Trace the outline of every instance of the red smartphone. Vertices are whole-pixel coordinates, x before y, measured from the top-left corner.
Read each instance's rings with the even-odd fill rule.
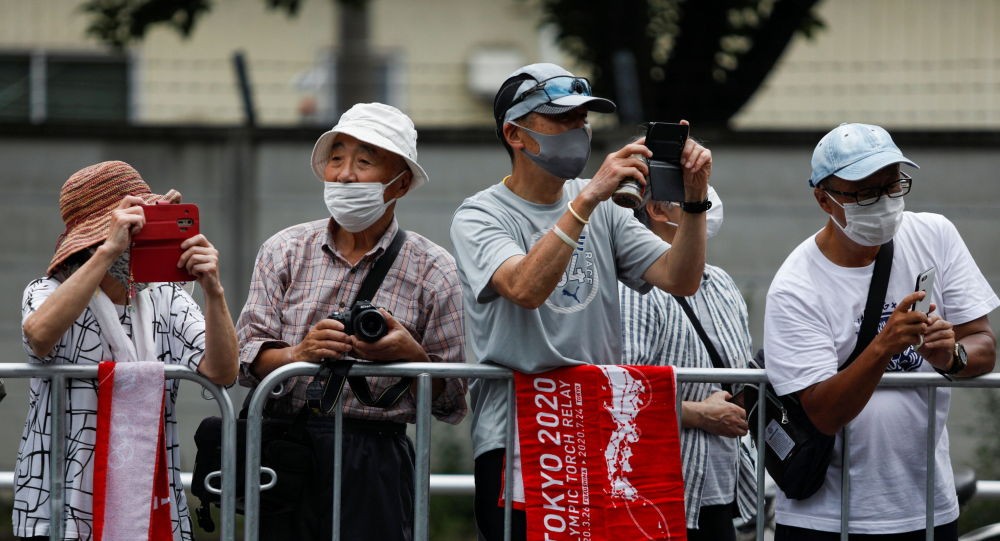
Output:
[[[187,273],[186,269],[176,267],[183,252],[180,246],[183,241],[199,233],[199,208],[193,204],[182,204],[160,203],[153,205],[142,205],[146,222],[142,229],[131,237],[130,268],[132,279],[137,282],[177,282],[194,281],[195,277]]]

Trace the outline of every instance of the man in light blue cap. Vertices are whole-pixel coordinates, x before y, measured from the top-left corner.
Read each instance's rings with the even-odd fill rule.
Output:
[[[704,266],[706,219],[712,153],[689,138],[681,156],[685,189],[684,216],[672,245],[666,244],[633,218],[631,210],[606,202],[624,178],[644,178],[649,171],[643,158],[652,154],[641,142],[628,144],[607,156],[592,179],[579,179],[590,154],[591,133],[588,112],[613,113],[614,103],[592,95],[589,82],[554,64],[541,63],[520,67],[501,84],[493,105],[498,135],[512,159],[512,173],[487,189],[465,200],[454,216],[451,232],[475,358],[529,374],[584,363],[621,363],[621,338],[617,282],[645,293],[655,286],[672,293],[689,296],[698,288]],[[503,540],[503,507],[498,507],[506,448],[506,380],[478,380],[471,385],[476,485],[476,517],[481,540]],[[524,511],[515,513],[512,540],[525,538]]]
[[[810,185],[820,209],[828,216],[825,226],[793,250],[775,276],[767,296],[764,336],[768,376],[778,394],[797,393],[807,414],[821,432],[837,436],[835,455],[820,491],[805,499],[793,500],[778,492],[775,541],[838,540],[841,526],[841,451],[844,432],[849,432],[850,493],[849,534],[863,534],[865,539],[922,540],[926,537],[927,428],[931,414],[935,419],[933,521],[936,540],[956,540],[959,511],[950,461],[946,423],[950,402],[950,388],[937,388],[936,409],[928,408],[927,391],[921,388],[876,388],[885,372],[938,372],[948,377],[972,377],[993,371],[996,341],[987,316],[1000,302],[976,265],[954,225],[940,214],[904,212],[904,199],[914,180],[900,169],[901,164],[918,167],[900,151],[884,128],[862,124],[842,124],[823,137],[813,152]],[[892,267],[877,334],[848,367],[838,371],[857,343],[876,255],[892,241]],[[926,292],[913,290],[917,276],[932,268],[936,269],[936,287]],[[912,307],[930,294],[927,312]]]

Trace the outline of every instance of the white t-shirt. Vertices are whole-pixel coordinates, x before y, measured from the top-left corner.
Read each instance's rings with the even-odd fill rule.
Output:
[[[489,284],[494,273],[508,258],[526,254],[566,211],[567,205],[589,181],[578,179],[566,181],[561,199],[553,204],[536,204],[521,198],[499,183],[465,200],[455,213],[450,231],[460,275],[471,348],[479,362],[490,362],[529,374],[574,364],[618,364],[621,360],[621,332],[619,316],[618,281],[643,292],[653,288],[641,276],[669,247],[634,218],[632,212],[607,201],[597,206],[579,236],[578,244],[560,282],[541,307],[529,311],[502,297]],[[506,380],[478,379],[469,384],[473,408],[473,436],[474,456],[503,447],[506,433]]]
[[[764,333],[768,377],[779,395],[795,392],[832,377],[854,349],[863,314],[874,265],[849,269],[834,264],[820,252],[814,234],[792,252],[777,273],[767,294]],[[923,388],[878,388],[862,412],[848,425],[850,445],[850,533],[881,534],[919,530],[925,528],[927,393]],[[986,315],[1000,304],[954,226],[943,215],[906,212],[894,240],[894,255],[880,330],[900,300],[913,291],[917,274],[933,266],[937,268],[937,283],[930,300],[937,305],[936,313],[956,326]],[[833,459],[821,490],[807,500],[789,500],[779,491],[776,510],[777,523],[822,531],[840,531],[842,440],[838,434]],[[950,388],[937,389],[935,472],[935,525],[947,524],[958,517],[958,509],[950,461],[946,422],[950,404]],[[933,372],[933,367],[911,347],[891,359],[886,372]]]

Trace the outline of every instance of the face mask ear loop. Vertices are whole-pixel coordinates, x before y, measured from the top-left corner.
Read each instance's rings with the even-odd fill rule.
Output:
[[[845,211],[845,224],[842,226],[833,214],[829,214],[830,217],[834,222],[841,230],[846,232],[847,224],[846,207],[835,199],[830,193],[823,189],[825,195],[832,203],[840,208]]]

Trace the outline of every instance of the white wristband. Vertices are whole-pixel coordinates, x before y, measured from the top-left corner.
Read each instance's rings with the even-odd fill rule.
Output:
[[[556,236],[558,237],[565,243],[572,248],[577,249],[577,243],[568,235],[557,226],[559,225],[554,225],[552,229]]]

